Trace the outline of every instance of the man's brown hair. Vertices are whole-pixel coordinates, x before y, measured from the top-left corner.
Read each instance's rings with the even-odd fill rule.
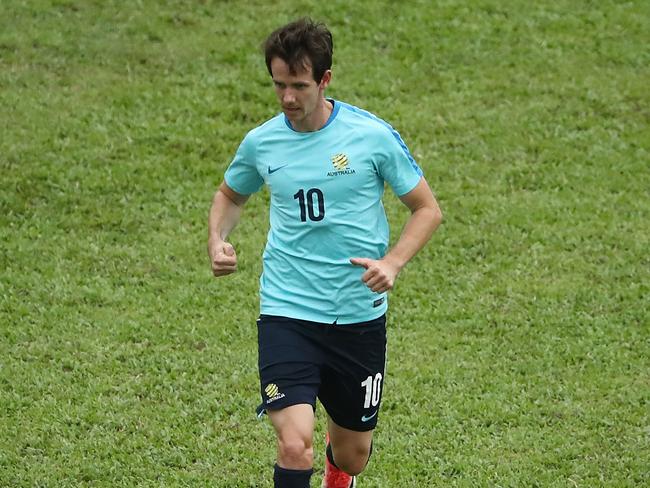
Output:
[[[320,82],[325,72],[331,68],[333,49],[333,41],[331,33],[323,23],[316,22],[309,18],[301,18],[278,29],[269,35],[264,44],[264,49],[267,68],[272,77],[271,62],[273,58],[278,57],[288,64],[291,75],[295,75],[298,69],[306,69],[311,65],[314,81]]]

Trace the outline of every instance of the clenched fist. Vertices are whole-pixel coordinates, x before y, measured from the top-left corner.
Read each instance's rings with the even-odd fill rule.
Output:
[[[210,242],[208,246],[208,251],[214,276],[222,276],[234,273],[237,269],[237,257],[234,248],[230,243],[223,241],[219,241],[214,243]]]

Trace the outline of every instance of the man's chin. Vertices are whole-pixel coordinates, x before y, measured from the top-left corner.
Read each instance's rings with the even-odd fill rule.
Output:
[[[287,118],[294,120],[299,119],[301,114],[301,110],[297,109],[293,110],[284,108],[283,111]]]

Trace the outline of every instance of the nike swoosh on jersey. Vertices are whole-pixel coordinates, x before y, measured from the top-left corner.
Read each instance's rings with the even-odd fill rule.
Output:
[[[270,164],[268,167],[268,173],[269,175],[283,168],[289,164],[285,164],[280,166],[279,166],[275,168],[271,168]]]
[[[370,420],[376,416],[378,412],[378,410],[376,410],[369,416],[362,416],[361,420],[362,422],[366,422]]]

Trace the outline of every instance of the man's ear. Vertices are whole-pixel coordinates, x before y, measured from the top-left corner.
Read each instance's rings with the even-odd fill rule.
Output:
[[[324,90],[330,84],[332,77],[332,71],[330,70],[326,70],[319,84],[319,89]]]

